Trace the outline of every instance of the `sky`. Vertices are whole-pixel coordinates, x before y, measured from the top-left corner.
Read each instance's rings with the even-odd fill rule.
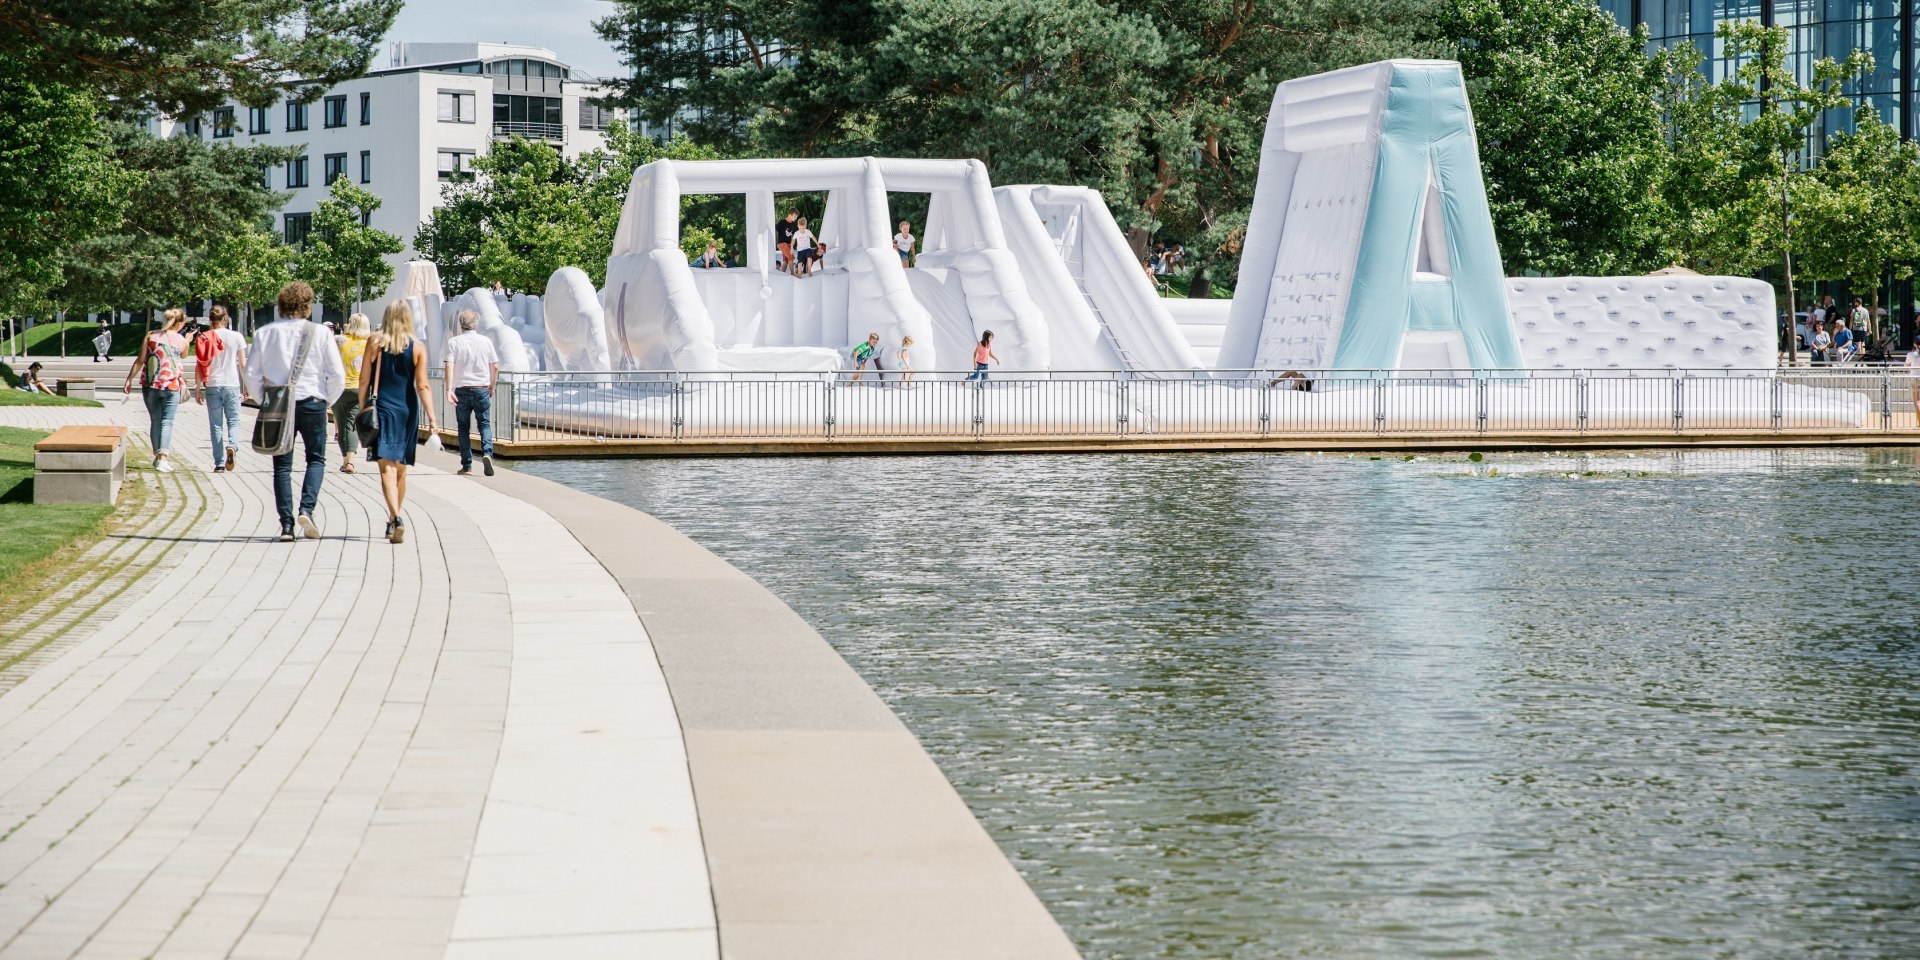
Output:
[[[593,33],[591,22],[610,13],[613,5],[605,0],[407,0],[386,41],[447,42],[473,41],[523,43],[551,48],[565,64],[600,78],[624,73],[614,51]],[[388,49],[383,47],[374,64],[381,65],[388,63]]]

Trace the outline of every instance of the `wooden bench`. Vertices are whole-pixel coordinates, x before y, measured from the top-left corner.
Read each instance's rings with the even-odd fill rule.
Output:
[[[61,396],[82,399],[95,399],[95,388],[96,380],[92,378],[61,378],[56,381],[56,393]]]
[[[35,444],[34,503],[115,503],[125,476],[126,448],[126,428],[114,426],[66,426],[59,429]]]

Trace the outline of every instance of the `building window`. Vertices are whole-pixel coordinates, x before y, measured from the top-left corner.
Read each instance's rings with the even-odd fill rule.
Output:
[[[290,213],[284,215],[284,233],[285,241],[289,246],[302,247],[311,231],[311,213]]]
[[[323,185],[331,186],[336,179],[342,178],[347,175],[347,154],[343,153],[325,154],[323,161]]]
[[[471,92],[441,91],[438,95],[438,107],[437,114],[439,122],[472,123],[477,122],[476,105],[476,94]]]
[[[269,107],[251,107],[249,111],[249,134],[254,135],[266,134],[270,132],[268,117]]]
[[[363,126],[371,124],[371,107],[370,92],[361,92],[359,95],[359,124]]]
[[[237,128],[235,108],[228,106],[215,109],[213,116],[213,137],[218,138],[230,138],[234,136]]]
[[[197,138],[203,135],[204,125],[203,118],[199,115],[195,115],[186,121],[183,126],[186,133]]]
[[[347,126],[346,104],[348,99],[343,95],[326,97],[323,102],[323,126],[328,129]]]
[[[371,182],[371,171],[370,150],[361,150],[359,156],[359,183],[366,184]]]
[[[303,188],[308,186],[308,158],[303,155],[286,162],[286,185],[287,189]]]
[[[261,164],[259,168],[260,170],[260,182],[263,189],[271,190],[273,187],[271,173],[271,165],[267,164]]]
[[[532,96],[513,94],[494,94],[493,135],[502,137],[519,135],[531,139],[564,140],[563,102],[561,98]]]
[[[614,122],[616,115],[615,110],[582,99],[579,103],[579,130],[604,131]]]
[[[438,178],[444,181],[463,180],[471,178],[474,153],[470,151],[442,150],[438,154]]]
[[[308,130],[308,104],[289,101],[287,105],[287,115],[286,130],[290,132]]]

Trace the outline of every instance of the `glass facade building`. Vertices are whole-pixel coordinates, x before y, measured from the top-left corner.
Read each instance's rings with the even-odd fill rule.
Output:
[[[1875,69],[1848,89],[1856,104],[1871,104],[1889,124],[1911,139],[1920,129],[1916,124],[1916,74],[1910,68],[1914,52],[1915,3],[1892,0],[1599,0],[1599,5],[1624,26],[1647,25],[1653,47],[1670,47],[1690,42],[1706,57],[1704,67],[1710,81],[1718,81],[1738,66],[1727,58],[1714,30],[1720,22],[1756,20],[1765,25],[1786,28],[1789,34],[1789,59],[1802,82],[1810,82],[1814,62],[1824,58],[1843,60],[1857,49],[1872,53]],[[1814,135],[1816,145],[1826,135],[1852,128],[1852,110],[1831,111]]]

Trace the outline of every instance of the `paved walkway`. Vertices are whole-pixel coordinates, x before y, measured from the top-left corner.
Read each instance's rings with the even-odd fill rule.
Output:
[[[145,518],[89,551],[80,577],[0,629],[0,958],[717,957],[716,923],[681,731],[650,640],[619,584],[552,515],[473,480],[423,466],[413,474],[407,544],[386,544],[376,476],[329,473],[318,516],[322,540],[278,544],[266,459],[244,452],[239,473],[211,475],[204,408],[187,404],[176,423],[176,474],[145,473]],[[0,425],[41,427],[113,420],[144,434],[144,409],[114,394],[103,409],[0,408]]]

